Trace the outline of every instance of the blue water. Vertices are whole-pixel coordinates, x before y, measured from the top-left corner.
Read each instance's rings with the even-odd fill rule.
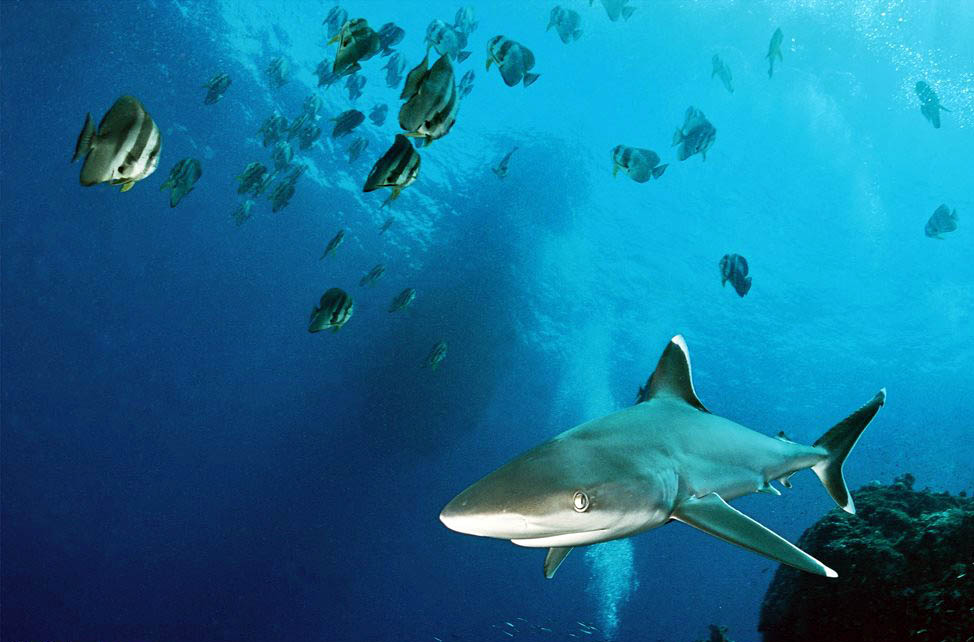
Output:
[[[680,525],[573,553],[551,582],[541,576],[542,552],[447,531],[436,518],[443,505],[467,485],[541,439],[630,403],[671,335],[683,333],[692,353],[697,392],[712,410],[761,431],[810,442],[885,385],[890,399],[844,468],[851,488],[911,471],[923,487],[971,490],[970,390],[974,390],[974,171],[974,5],[954,1],[637,1],[629,22],[610,22],[599,3],[563,0],[582,15],[583,37],[567,46],[545,28],[553,2],[480,1],[466,69],[477,74],[452,133],[423,151],[421,177],[391,206],[397,222],[380,237],[384,194],[359,191],[369,169],[397,132],[398,90],[386,87],[381,57],[363,63],[364,96],[351,105],[342,83],[318,91],[312,71],[334,49],[323,46],[326,2],[212,0],[1,2],[2,145],[2,639],[144,640],[480,640],[539,639],[693,640],[722,623],[738,642],[758,640],[756,611],[776,565]],[[274,108],[292,118],[312,91],[324,98],[323,120],[353,106],[391,105],[385,126],[362,125],[370,148],[351,166],[345,151],[352,138],[322,140],[299,157],[310,166],[289,206],[275,215],[262,197],[246,225],[234,226],[236,176],[251,160],[270,161],[255,132]],[[97,119],[124,92],[138,96],[164,133],[158,171],[125,194],[106,186],[82,188],[70,156],[86,111]],[[813,474],[801,473],[784,497],[753,496],[735,504],[792,541],[833,505]],[[350,16],[402,25],[407,70],[421,60],[425,27],[433,17],[452,22],[457,2],[345,1]],[[532,48],[541,78],[528,89],[504,85],[495,69],[484,73],[485,41],[502,33]],[[609,150],[619,143],[654,149],[671,165],[662,178],[642,185],[612,174]],[[708,157],[677,161],[670,137],[690,104],[702,110],[718,129]],[[354,316],[341,333],[308,334],[307,314],[325,288],[345,287],[357,301]],[[159,189],[175,162],[189,155],[202,161],[203,178],[176,209]],[[754,284],[746,299],[721,286],[717,263],[729,251],[747,256]],[[925,221],[942,201],[959,210],[960,228],[940,242],[923,236]],[[921,115],[913,86],[927,80],[950,111],[937,131]],[[202,83],[221,70],[234,80],[222,102],[204,106]],[[272,91],[262,70],[281,54],[292,62],[293,79]],[[776,26],[784,31],[783,57],[769,81],[764,54]],[[734,71],[735,94],[709,76],[714,52]],[[408,314],[389,315],[389,300],[406,286],[419,293]],[[432,344],[443,339],[450,352],[437,372],[420,367]],[[324,244],[343,226],[349,234],[335,257],[318,262]],[[389,269],[374,289],[358,287],[360,276],[380,261]],[[488,170],[514,145],[519,147],[503,182]],[[599,630],[583,636],[578,620]]]

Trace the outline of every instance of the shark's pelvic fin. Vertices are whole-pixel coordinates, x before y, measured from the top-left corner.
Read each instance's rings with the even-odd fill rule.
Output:
[[[699,498],[692,497],[679,504],[672,514],[673,518],[690,525],[719,538],[798,569],[832,578],[837,577],[837,573],[786,540],[729,505],[717,493],[710,493]]]
[[[567,556],[573,549],[573,547],[553,547],[549,549],[544,562],[544,574],[547,579],[551,579],[561,564]]]
[[[699,400],[694,390],[688,349],[682,336],[676,335],[665,348],[654,372],[648,381],[645,388],[641,388],[637,402],[648,401],[657,397],[673,397],[681,399],[690,405],[704,412],[709,412],[705,406]]]
[[[833,427],[815,442],[814,446],[824,448],[828,453],[825,459],[811,468],[822,482],[831,496],[842,509],[851,514],[855,513],[854,503],[845,482],[842,470],[845,459],[856,443],[862,433],[884,404],[886,397],[886,392],[884,387],[867,404]]]

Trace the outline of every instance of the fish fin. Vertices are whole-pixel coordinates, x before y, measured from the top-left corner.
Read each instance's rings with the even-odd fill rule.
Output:
[[[84,124],[77,141],[75,151],[73,156],[71,162],[78,160],[81,156],[87,153],[92,147],[92,142],[95,136],[95,129],[92,118],[90,113],[87,113]]]
[[[757,490],[757,492],[762,493],[766,493],[775,495],[780,497],[781,492],[767,481],[765,481]]]
[[[528,73],[526,72],[523,77],[523,86],[527,87],[534,83],[540,76],[540,74]]]
[[[582,35],[582,33],[583,33],[581,29],[576,29],[578,30],[573,31],[572,36],[573,41],[577,41]]]
[[[684,135],[681,128],[677,128],[673,136],[672,141],[673,141],[671,146],[675,146],[680,144],[684,139]]]
[[[824,459],[812,467],[813,472],[817,475],[831,496],[842,509],[851,514],[855,514],[855,505],[844,480],[842,469],[845,460],[862,433],[885,403],[886,392],[884,387],[869,402],[833,427],[815,442],[813,446],[823,448],[828,452]]]
[[[951,112],[951,110],[947,108],[942,105],[939,105],[939,109],[942,111]]]
[[[661,177],[664,173],[669,164],[664,164],[656,166],[652,170],[652,176],[657,179]]]
[[[730,506],[717,493],[710,493],[701,497],[691,497],[678,505],[672,514],[673,518],[733,544],[737,545],[777,561],[808,572],[832,578],[838,577],[836,572],[764,526]]]
[[[469,51],[459,51],[456,59],[458,63],[462,62],[468,58],[471,54],[471,52]]]
[[[619,170],[619,165],[617,164],[613,164],[613,177],[616,177]]]
[[[341,36],[341,29],[338,33],[326,42],[326,46],[329,46],[340,40]]]
[[[676,335],[670,341],[660,358],[656,368],[647,383],[645,398],[647,401],[659,396],[677,398],[702,411],[709,412],[698,398],[693,387],[691,368],[687,345],[681,335]]]
[[[492,62],[492,58],[488,55],[485,66],[485,70],[489,71]]]
[[[546,579],[551,579],[564,560],[574,547],[550,547],[544,562],[544,574]]]
[[[419,138],[424,137],[427,135],[421,133],[415,132],[406,132],[404,135],[408,137],[415,138]]]
[[[337,333],[340,329],[340,326],[339,326],[335,325],[337,326],[332,326],[331,330],[333,333]]]
[[[120,190],[120,194],[128,191],[135,185],[135,181],[131,181],[124,184],[123,185]]]
[[[623,19],[627,21],[631,17],[635,11],[636,7],[627,6],[622,8],[622,15]]]

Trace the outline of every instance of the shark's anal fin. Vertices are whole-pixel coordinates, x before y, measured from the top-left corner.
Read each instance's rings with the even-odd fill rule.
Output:
[[[637,403],[650,400],[657,397],[667,397],[680,399],[701,411],[709,412],[697,397],[693,385],[688,350],[682,335],[675,335],[665,349],[656,367],[645,388],[641,388],[637,399]]]
[[[671,517],[714,536],[780,562],[808,572],[832,578],[837,577],[837,573],[786,540],[729,505],[717,493],[711,493],[699,498],[690,498],[679,504]]]
[[[547,579],[551,579],[561,564],[567,556],[573,549],[573,547],[553,547],[549,549],[544,562],[544,574]]]

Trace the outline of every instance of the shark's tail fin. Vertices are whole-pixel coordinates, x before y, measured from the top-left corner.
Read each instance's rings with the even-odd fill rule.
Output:
[[[827,452],[827,457],[811,468],[817,475],[831,496],[842,509],[851,514],[855,514],[855,506],[844,479],[842,469],[846,458],[867,426],[885,403],[886,393],[885,388],[879,391],[872,400],[833,427],[815,442],[814,446],[824,448]]]

